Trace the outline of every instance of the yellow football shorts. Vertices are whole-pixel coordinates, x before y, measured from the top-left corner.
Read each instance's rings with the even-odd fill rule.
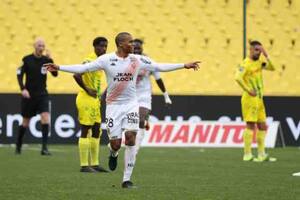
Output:
[[[96,123],[100,123],[101,121],[100,105],[100,101],[98,98],[94,98],[90,96],[86,93],[84,91],[80,91],[77,96],[76,100],[76,104],[78,112],[78,119],[80,123],[80,124],[90,126],[94,125]]]
[[[247,122],[265,122],[266,120],[266,113],[264,103],[262,98],[257,97],[253,97],[247,94],[243,94],[241,101],[242,106],[242,110],[243,120]]]

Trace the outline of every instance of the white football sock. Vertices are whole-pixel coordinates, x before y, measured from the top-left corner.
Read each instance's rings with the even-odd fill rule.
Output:
[[[142,129],[140,128],[136,136],[136,154],[137,154],[139,150],[145,134],[145,129]]]
[[[127,146],[126,144],[125,149],[124,161],[125,165],[124,170],[123,182],[128,181],[129,181],[132,174],[135,163],[136,155],[136,150],[135,146]]]

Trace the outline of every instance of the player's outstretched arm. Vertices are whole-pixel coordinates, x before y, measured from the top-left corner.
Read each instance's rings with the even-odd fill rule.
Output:
[[[142,68],[144,68],[150,71],[159,71],[163,72],[174,71],[180,69],[186,68],[187,69],[191,69],[198,70],[200,66],[201,61],[197,61],[186,63],[172,63],[174,64],[166,63],[158,63],[154,61],[150,58],[145,56],[141,56],[137,57],[139,60],[141,69]]]
[[[46,67],[48,71],[53,72],[61,70],[59,71],[61,71],[73,73],[82,73],[92,71],[96,71],[98,69],[97,66],[93,66],[89,65],[90,63],[85,64],[69,65],[60,65],[60,66],[53,63],[48,63],[43,66]]]
[[[73,73],[82,73],[87,72],[94,71],[98,70],[103,69],[104,64],[103,57],[101,56],[94,61],[87,63],[83,64],[67,65],[58,65],[53,63],[49,63],[42,65],[47,68],[47,70],[51,72],[58,71],[58,70]]]
[[[198,70],[199,68],[200,61],[196,61],[194,62],[186,63],[184,64],[180,63],[176,64],[160,63],[153,63],[153,68],[157,71],[165,72],[178,70],[179,69],[184,69],[182,68]]]
[[[145,57],[140,57],[141,64],[141,68],[146,68],[147,70],[154,71],[159,71],[163,72],[174,71],[180,69],[186,68],[187,69],[191,69],[198,70],[201,62],[200,61],[196,61],[188,63],[176,63],[172,64],[168,63],[157,63],[153,61],[149,58]]]

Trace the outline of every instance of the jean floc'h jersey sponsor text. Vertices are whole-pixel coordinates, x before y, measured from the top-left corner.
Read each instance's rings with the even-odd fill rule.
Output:
[[[117,73],[117,74],[114,78],[113,80],[116,81],[120,82],[123,81],[133,81],[133,74],[131,73]]]

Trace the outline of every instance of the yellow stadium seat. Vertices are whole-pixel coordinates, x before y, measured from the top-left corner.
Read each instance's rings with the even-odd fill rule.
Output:
[[[3,53],[0,57],[0,65],[8,68],[0,68],[0,72],[7,74],[5,81],[0,87],[0,92],[18,92],[19,88],[16,81],[15,71],[23,55],[32,53],[32,44],[34,39],[39,36],[43,37],[56,62],[65,64],[72,63],[80,63],[86,55],[93,51],[92,40],[99,35],[106,36],[109,40],[108,52],[115,50],[114,37],[119,31],[127,31],[132,33],[134,37],[145,39],[145,52],[157,61],[183,62],[197,59],[203,61],[202,68],[199,72],[194,73],[190,71],[184,73],[181,71],[162,74],[168,89],[172,94],[240,94],[240,90],[233,80],[236,67],[242,60],[243,34],[242,1],[209,0],[182,0],[174,1],[170,0],[160,1],[145,0],[141,1],[121,0],[89,0],[85,1],[71,0],[67,1],[59,0],[38,1],[34,0],[6,0],[0,7],[0,36],[4,42],[0,45],[0,49]],[[248,39],[256,39],[262,42],[280,69],[273,77],[270,72],[266,77],[268,85],[267,94],[284,94],[299,95],[300,76],[297,67],[300,63],[300,39],[299,35],[300,7],[300,1],[294,0],[289,4],[287,0],[248,1],[247,28]],[[78,88],[70,74],[61,73],[61,79],[49,78],[49,88],[51,92],[76,92]],[[284,82],[278,86],[274,87],[276,82]],[[154,86],[154,92],[159,93],[158,88]],[[283,71],[282,65],[286,67]]]

